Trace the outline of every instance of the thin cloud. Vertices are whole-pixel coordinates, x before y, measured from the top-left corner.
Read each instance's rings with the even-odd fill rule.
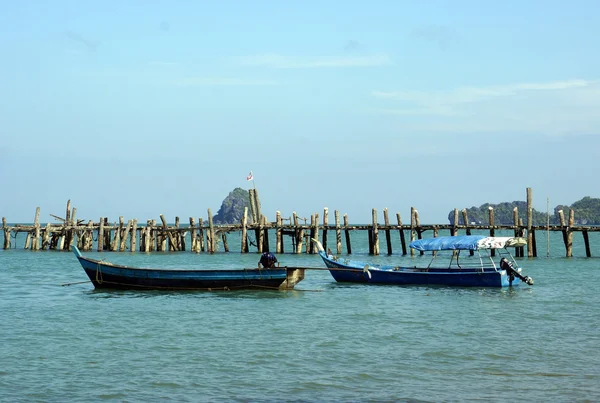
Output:
[[[433,25],[429,26],[422,26],[413,30],[410,35],[413,38],[423,41],[436,44],[440,50],[446,50],[449,46],[451,44],[457,40],[457,35],[456,30],[451,27],[440,25]]]
[[[388,55],[384,53],[375,54],[366,56],[350,56],[328,57],[304,58],[280,55],[271,53],[251,56],[246,56],[237,58],[237,62],[244,66],[250,66],[271,68],[278,69],[300,69],[323,68],[339,68],[362,67],[372,67],[381,66],[389,63],[390,59]]]
[[[172,66],[176,66],[180,64],[177,62],[159,61],[149,61],[148,64],[154,66],[163,66],[167,67]]]
[[[491,98],[512,96],[524,91],[541,91],[564,90],[576,88],[588,87],[596,82],[577,79],[569,80],[544,83],[523,83],[500,86],[478,87],[462,87],[450,92],[403,91],[373,91],[372,95],[377,98],[387,99],[411,102],[421,105],[452,105],[477,102]]]
[[[207,77],[188,77],[186,78],[174,81],[174,84],[178,86],[188,87],[197,86],[268,86],[277,85],[277,82],[272,80],[249,79],[231,78]]]
[[[397,117],[405,130],[448,132],[472,131],[483,132],[511,131],[516,132],[537,132],[551,134],[600,134],[600,117],[596,112],[600,107],[600,80],[571,79],[567,80],[537,83],[519,83],[500,86],[472,87],[463,87],[450,91],[373,91],[371,95],[383,103],[381,107],[368,109],[370,113]]]
[[[99,45],[99,43],[85,38],[79,34],[71,31],[67,31],[65,34],[67,38],[68,38],[73,41],[81,44],[85,46],[88,50],[92,51],[96,51]]]

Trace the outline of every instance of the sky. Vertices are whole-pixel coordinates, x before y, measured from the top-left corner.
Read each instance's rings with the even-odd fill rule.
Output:
[[[214,215],[232,189],[257,187],[264,215],[273,222],[276,211],[307,218],[328,208],[330,224],[336,209],[352,223],[369,223],[374,208],[381,223],[385,207],[394,223],[396,212],[409,223],[411,207],[418,209],[421,223],[446,223],[450,210],[506,201],[526,200],[526,188],[532,188],[534,208],[540,211],[600,194],[595,175],[600,169],[600,54],[598,50],[600,1],[429,1],[275,0],[169,1],[40,1],[4,2],[0,14],[0,214],[10,222],[33,222],[36,206],[41,208],[41,222],[54,222],[51,214],[64,217],[68,199],[77,210],[77,218],[97,221],[101,217],[149,220],[164,215],[168,222]],[[255,181],[245,180],[251,170]]]

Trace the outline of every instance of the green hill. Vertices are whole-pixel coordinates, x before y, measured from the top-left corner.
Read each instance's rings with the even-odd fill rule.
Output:
[[[515,201],[496,204],[487,203],[477,207],[466,208],[469,222],[484,225],[489,225],[489,207],[494,207],[494,220],[496,225],[510,225],[514,224],[513,211],[514,207],[518,207],[518,217],[527,223],[527,204],[523,201]],[[574,210],[575,224],[580,225],[600,225],[600,199],[587,196],[582,199],[574,203],[570,206],[564,205],[557,205],[550,214],[550,225],[560,225],[560,220],[558,212],[562,210],[566,220],[568,220],[570,210]],[[533,209],[533,225],[546,225],[548,218],[547,212],[540,212]],[[450,224],[454,224],[454,209],[448,213],[448,219]],[[464,221],[461,213],[459,213],[459,224],[464,226]]]

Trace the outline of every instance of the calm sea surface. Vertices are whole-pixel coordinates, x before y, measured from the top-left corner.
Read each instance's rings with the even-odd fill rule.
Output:
[[[17,249],[0,250],[0,402],[101,402],[306,401],[374,401],[437,402],[444,401],[569,402],[600,401],[600,258],[586,258],[581,234],[575,234],[574,258],[565,258],[561,234],[552,234],[548,258],[545,234],[537,233],[539,258],[518,260],[526,274],[535,278],[535,285],[503,289],[460,288],[413,286],[373,286],[336,284],[327,271],[310,271],[294,291],[178,292],[95,291],[72,253],[51,251],[23,251],[24,239],[17,239]],[[87,252],[87,256],[135,266],[158,267],[255,267],[258,254],[239,254],[239,236],[232,234],[229,241],[232,252],[210,255],[187,252],[167,253],[107,253]],[[400,257],[398,240],[394,240],[394,256],[385,256],[385,238],[381,235],[381,256],[368,257],[366,242],[358,235],[353,237],[353,258],[383,262],[424,261],[425,257]],[[318,255],[278,255],[282,265],[324,267]],[[590,233],[593,255],[600,256],[600,237]]]

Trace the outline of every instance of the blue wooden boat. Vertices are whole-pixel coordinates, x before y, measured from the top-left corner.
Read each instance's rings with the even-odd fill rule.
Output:
[[[521,274],[522,270],[509,251],[509,247],[523,246],[527,243],[523,238],[501,237],[489,237],[478,235],[466,235],[462,236],[449,236],[417,240],[410,243],[410,248],[422,252],[432,252],[432,257],[424,267],[408,266],[379,265],[346,259],[326,252],[320,242],[313,239],[325,264],[333,277],[338,282],[405,285],[409,284],[475,287],[496,287],[515,286],[522,282],[533,285],[533,278]],[[497,255],[494,259],[489,251],[496,249]],[[470,251],[474,252],[472,257]]]
[[[230,269],[224,270],[182,270],[139,268],[120,265],[84,257],[76,246],[72,246],[72,250],[96,289],[105,289],[182,290],[206,290],[210,291],[223,290],[256,289],[291,289],[304,278],[305,268],[286,267]]]

